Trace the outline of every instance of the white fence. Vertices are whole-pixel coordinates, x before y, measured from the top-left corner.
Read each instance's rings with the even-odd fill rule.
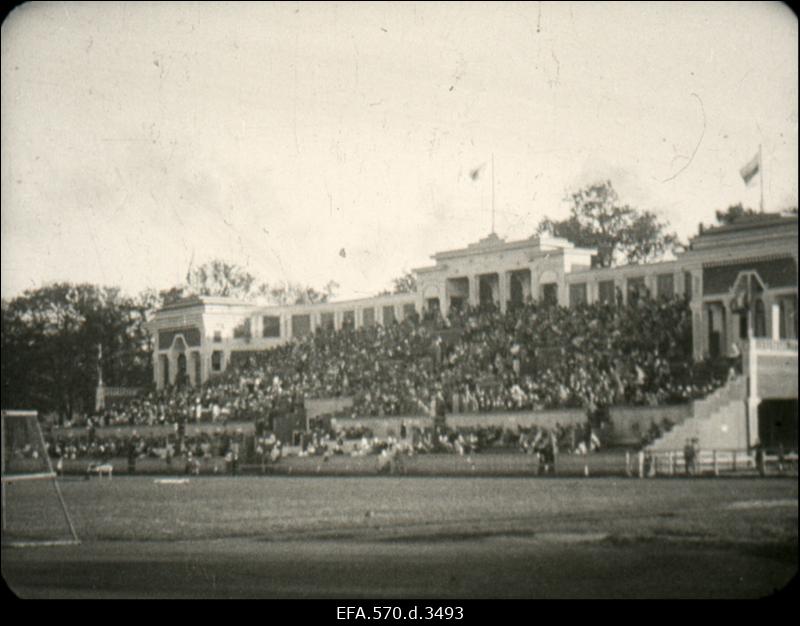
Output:
[[[629,475],[642,477],[689,475],[711,475],[718,476],[722,473],[729,473],[758,470],[762,474],[775,471],[782,472],[797,472],[798,462],[798,455],[794,453],[783,455],[764,455],[762,466],[759,468],[755,453],[750,453],[740,450],[700,450],[693,462],[687,463],[683,450],[648,452],[643,451],[636,454],[626,454],[626,470]]]
[[[740,450],[702,450],[698,452],[693,462],[687,463],[683,450],[671,450],[673,451],[641,452],[634,458],[626,457],[626,465],[629,474],[642,477],[685,475],[718,475],[723,472],[733,472],[756,469],[756,462],[754,456]]]

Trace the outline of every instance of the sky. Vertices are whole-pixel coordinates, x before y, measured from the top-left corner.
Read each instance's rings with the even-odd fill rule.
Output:
[[[531,236],[542,217],[561,219],[569,213],[567,194],[595,181],[610,179],[622,201],[663,218],[684,241],[731,203],[758,208],[762,182],[767,212],[798,204],[798,25],[796,16],[782,3],[582,3],[514,2],[200,3],[24,3],[2,23],[2,115],[2,297],[7,299],[58,280],[118,286],[131,296],[146,288],[164,289],[182,282],[188,269],[215,258],[230,260],[272,285],[292,281],[318,287],[336,280],[339,299],[372,296],[408,270],[432,264],[431,254],[464,246],[486,236],[492,229],[492,178],[497,235],[513,241]],[[762,146],[763,171],[746,186],[739,171]]]

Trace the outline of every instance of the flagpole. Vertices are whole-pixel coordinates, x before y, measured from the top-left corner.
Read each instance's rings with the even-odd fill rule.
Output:
[[[492,152],[492,227],[491,231],[493,235],[495,232],[495,178],[494,155]]]
[[[763,213],[764,211],[764,169],[762,157],[762,151],[761,144],[759,144],[759,166],[760,170],[759,174],[760,182],[760,192],[761,190],[760,199],[760,212]]]

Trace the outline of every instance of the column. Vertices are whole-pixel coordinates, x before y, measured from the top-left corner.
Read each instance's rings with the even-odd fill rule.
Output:
[[[650,272],[645,274],[644,281],[645,286],[649,293],[651,298],[656,299],[657,297],[657,278],[655,273]]]
[[[167,357],[169,362],[169,384],[174,386],[175,382],[177,373],[177,356],[175,352],[170,352]]]
[[[765,298],[765,307],[768,303],[771,313],[768,317],[767,323],[769,324],[768,331],[768,335],[775,341],[780,340],[780,304],[770,297],[769,299]]]
[[[161,367],[161,361],[160,356],[157,350],[153,354],[153,362],[154,382],[157,390],[163,389],[163,373]]]
[[[507,303],[510,297],[510,272],[506,271],[501,271],[498,273],[500,302],[500,308],[501,312],[505,313],[507,307]]]
[[[733,345],[738,342],[738,316],[731,311],[730,304],[730,299],[723,302],[724,309],[725,331],[726,346],[724,354],[731,356]]]
[[[704,354],[708,352],[708,341],[706,329],[707,325],[705,320],[703,303],[693,300],[690,306],[692,314],[692,328],[693,356],[695,361],[702,361]]]
[[[479,279],[477,275],[469,275],[468,280],[469,288],[468,301],[471,306],[477,306],[479,303]]]
[[[749,337],[746,344],[747,348],[743,358],[748,387],[747,390],[747,424],[748,446],[751,447],[755,445],[758,440],[758,410],[760,403],[760,399],[758,396],[758,383],[757,356],[755,348],[755,341],[753,337]]]
[[[556,274],[557,296],[558,305],[564,307],[569,307],[569,291],[564,274],[560,270]]]

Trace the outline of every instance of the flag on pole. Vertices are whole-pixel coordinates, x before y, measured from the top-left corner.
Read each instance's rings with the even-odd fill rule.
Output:
[[[470,171],[470,176],[473,181],[477,180],[478,179],[485,164],[486,163],[482,164],[476,168]]]
[[[749,185],[750,181],[761,171],[761,160],[760,151],[739,171],[746,185]]]

